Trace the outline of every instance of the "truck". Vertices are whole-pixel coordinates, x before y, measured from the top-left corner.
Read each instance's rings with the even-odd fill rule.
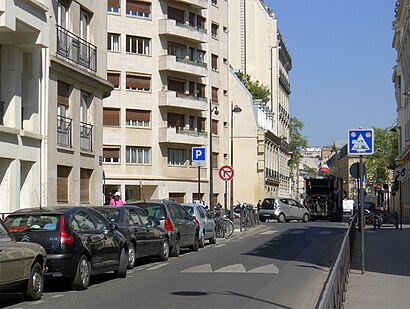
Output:
[[[325,176],[309,176],[304,178],[304,190],[305,194],[304,205],[309,209],[311,220],[320,219],[324,219],[339,222],[343,219],[343,182],[342,178],[331,175],[327,175]]]

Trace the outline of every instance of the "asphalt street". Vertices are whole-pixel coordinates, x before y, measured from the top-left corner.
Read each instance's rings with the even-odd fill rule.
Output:
[[[56,279],[46,281],[43,299],[35,302],[26,302],[18,295],[1,295],[1,305],[13,308],[198,308],[313,308],[322,288],[330,267],[335,259],[347,227],[347,223],[322,222],[318,221],[305,224],[297,222],[281,223],[269,222],[241,234],[235,233],[233,239],[218,239],[217,245],[207,245],[198,252],[183,251],[179,258],[171,258],[166,262],[158,262],[152,258],[139,261],[134,269],[129,271],[126,279],[116,279],[110,274],[94,276],[87,291],[70,291],[67,285]]]

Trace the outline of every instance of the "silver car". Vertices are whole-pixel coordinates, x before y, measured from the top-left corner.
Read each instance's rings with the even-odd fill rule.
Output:
[[[279,222],[288,222],[291,220],[301,220],[304,222],[308,222],[309,218],[309,211],[301,204],[295,200],[290,198],[282,197],[278,197],[274,198],[265,198],[262,203],[261,209],[259,211],[259,221],[264,222],[268,219],[275,219]]]
[[[181,204],[187,211],[190,215],[194,216],[198,226],[199,236],[199,242],[201,249],[205,244],[205,240],[209,240],[209,244],[215,244],[216,242],[215,223],[213,218],[208,212],[202,205],[193,203],[189,204]]]

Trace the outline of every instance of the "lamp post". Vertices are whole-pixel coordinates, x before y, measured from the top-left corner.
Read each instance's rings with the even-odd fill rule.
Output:
[[[212,146],[212,141],[213,143],[212,134],[212,114],[218,115],[219,113],[217,106],[212,107],[212,101],[210,98],[209,103],[209,206],[212,211],[213,207],[213,170],[212,151],[213,153]]]
[[[233,169],[233,136],[234,138],[233,134],[234,124],[233,126],[234,113],[239,113],[243,110],[237,105],[233,106],[233,102],[231,102],[231,147],[231,160],[230,164]],[[233,186],[233,179],[231,180],[230,193],[230,219],[233,220],[233,202],[234,204],[233,197],[233,191],[234,193]]]

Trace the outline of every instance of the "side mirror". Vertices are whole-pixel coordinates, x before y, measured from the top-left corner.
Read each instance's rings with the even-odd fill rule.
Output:
[[[118,225],[115,223],[109,223],[109,229],[112,231],[118,229]]]
[[[194,215],[190,215],[190,220],[192,221],[196,220],[196,216]]]

